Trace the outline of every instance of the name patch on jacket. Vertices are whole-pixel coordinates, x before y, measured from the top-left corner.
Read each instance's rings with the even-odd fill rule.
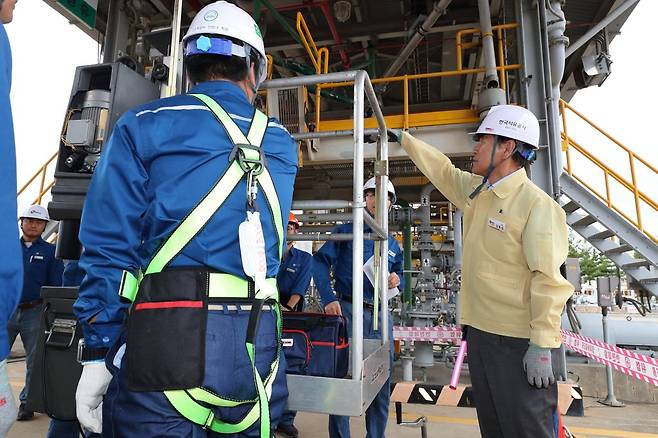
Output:
[[[504,232],[506,228],[506,224],[503,222],[490,217],[488,220],[488,226],[489,226],[499,231]]]

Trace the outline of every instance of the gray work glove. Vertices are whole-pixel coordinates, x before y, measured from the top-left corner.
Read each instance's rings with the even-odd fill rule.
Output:
[[[527,351],[523,359],[524,369],[526,372],[528,383],[538,388],[547,388],[551,384],[555,383],[555,379],[552,368],[551,349],[549,348],[542,348],[530,343]]]

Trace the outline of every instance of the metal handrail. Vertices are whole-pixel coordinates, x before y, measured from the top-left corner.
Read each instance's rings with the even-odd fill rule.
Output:
[[[382,230],[388,230],[388,217],[386,206],[386,192],[382,189],[388,185],[388,144],[386,132],[386,123],[371,82],[366,72],[361,70],[310,76],[304,76],[291,78],[275,79],[262,84],[262,89],[275,89],[291,87],[315,85],[319,88],[318,84],[343,81],[349,81],[354,85],[353,131],[354,149],[353,161],[354,165],[352,211],[353,235],[352,288],[353,305],[352,336],[353,343],[352,354],[352,381],[361,381],[363,373],[363,276],[356,274],[363,272],[363,233],[365,203],[362,189],[364,181],[364,105],[367,98],[377,120],[379,139],[376,159],[381,167],[376,176],[376,207],[375,221]],[[376,259],[375,270],[379,274],[375,293],[380,295],[380,310],[384,316],[388,309],[383,286],[387,280],[388,241],[385,239],[380,242],[381,249]],[[388,341],[388,318],[382,317],[381,325],[382,345],[386,345]],[[321,208],[327,204],[312,201],[310,207],[316,209]]]
[[[48,159],[18,191],[16,195],[17,197],[21,195],[31,184],[36,178],[40,176],[40,180],[39,191],[37,197],[30,204],[40,204],[43,197],[50,190],[54,184],[54,180],[46,185],[45,181],[47,169],[50,164],[58,157],[58,153],[56,152]]]
[[[651,234],[644,226],[642,219],[641,201],[658,213],[658,202],[639,189],[635,169],[635,160],[639,161],[648,169],[658,175],[658,169],[624,145],[575,109],[562,99],[560,105],[563,129],[562,133],[563,149],[566,155],[566,165],[564,169],[569,175],[573,177],[594,194],[606,203],[608,207],[614,210],[657,243],[658,237]],[[616,172],[591,152],[569,137],[566,113],[567,108],[593,128],[610,140],[628,154],[629,164],[631,175],[630,180]],[[571,147],[604,172],[605,194],[601,193],[586,182],[584,178],[575,175],[572,163]],[[634,198],[636,219],[632,218],[613,202],[611,195],[609,181],[610,176],[623,187],[632,193]]]

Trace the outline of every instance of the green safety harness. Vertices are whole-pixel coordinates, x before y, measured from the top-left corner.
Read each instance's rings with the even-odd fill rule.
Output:
[[[253,298],[245,344],[250,361],[257,394],[256,398],[248,400],[236,400],[222,397],[202,387],[182,390],[168,390],[163,393],[178,412],[191,422],[221,434],[237,434],[249,428],[260,419],[260,438],[271,437],[269,407],[273,383],[277,373],[281,351],[281,336],[282,324],[275,278],[267,278],[261,289],[250,292],[253,284],[243,278],[221,273],[209,273],[208,298],[236,299]],[[212,217],[221,207],[243,177],[247,177],[247,204],[253,209],[258,185],[263,190],[277,232],[279,261],[282,257],[284,241],[281,209],[273,182],[262,158],[261,146],[269,120],[262,112],[255,110],[252,122],[246,137],[226,111],[211,97],[201,94],[190,94],[204,103],[211,111],[227,133],[234,147],[229,157],[230,165],[211,190],[177,227],[155,254],[144,273],[136,276],[124,270],[120,288],[120,296],[131,301],[135,300],[143,276],[161,272],[205,226]],[[278,305],[272,306],[275,312],[277,329],[277,352],[267,377],[262,381],[255,364],[255,338],[262,308],[265,300],[275,300]],[[227,423],[215,417],[214,407],[229,408],[248,404],[254,405],[239,423]]]

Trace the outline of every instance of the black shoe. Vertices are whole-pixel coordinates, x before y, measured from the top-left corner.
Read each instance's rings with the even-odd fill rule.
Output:
[[[287,438],[297,438],[299,433],[295,426],[291,424],[292,425],[287,425],[279,424],[277,427],[276,432],[280,433],[286,437]]]
[[[24,403],[21,403],[19,407],[19,411],[17,415],[17,421],[26,421],[30,420],[34,418],[34,413],[31,411],[27,410],[27,409]]]

